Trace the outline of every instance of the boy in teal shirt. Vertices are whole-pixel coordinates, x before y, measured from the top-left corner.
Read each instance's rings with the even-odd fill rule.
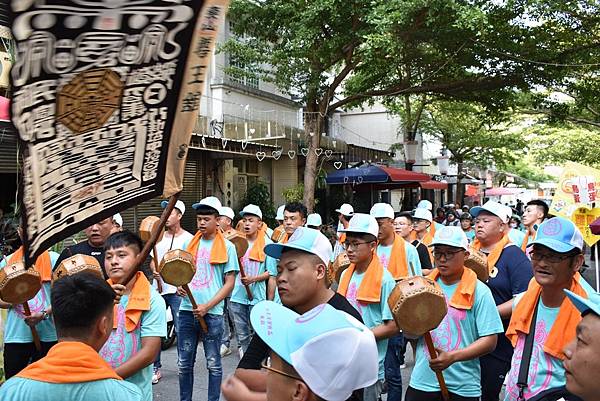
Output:
[[[137,385],[142,393],[144,401],[152,401],[152,365],[160,348],[161,338],[166,336],[166,324],[165,303],[162,297],[150,284],[145,275],[140,271],[125,285],[117,284],[135,268],[135,261],[142,248],[142,240],[136,235],[127,231],[123,231],[110,235],[105,244],[105,270],[109,277],[108,281],[120,296],[120,300],[114,307],[114,316],[116,320],[113,324],[113,329],[107,342],[100,351],[100,355],[115,369],[116,373],[127,381]]]
[[[98,351],[106,341],[111,333],[113,324],[113,304],[116,294],[104,280],[91,273],[82,272],[71,276],[66,276],[54,283],[52,294],[53,313],[59,340],[58,344],[51,349],[46,357],[30,365],[0,387],[0,398],[4,401],[36,401],[42,399],[46,401],[142,401],[141,390],[135,385],[122,380],[100,356]]]
[[[382,391],[384,375],[384,360],[387,348],[388,338],[399,332],[394,321],[388,303],[389,296],[395,285],[395,281],[389,271],[383,267],[376,254],[377,238],[379,227],[374,217],[366,214],[356,213],[350,221],[348,227],[342,231],[346,233],[345,246],[351,265],[342,273],[338,290],[360,313],[366,326],[372,330],[377,341],[379,369],[378,382],[364,389],[364,401],[375,401],[379,399]]]
[[[451,399],[477,401],[481,395],[480,377],[481,372],[478,358],[494,350],[497,342],[497,334],[503,332],[503,326],[490,290],[485,284],[479,281],[473,271],[464,267],[464,261],[468,254],[469,247],[467,238],[462,229],[455,226],[446,226],[437,231],[432,242],[435,268],[428,277],[437,282],[445,296],[448,307],[448,312],[443,321],[431,334],[435,347],[438,351],[438,356],[432,360],[422,338],[418,341],[415,366],[412,373],[410,383],[405,395],[405,401],[441,400],[442,398],[435,371],[442,371]]]

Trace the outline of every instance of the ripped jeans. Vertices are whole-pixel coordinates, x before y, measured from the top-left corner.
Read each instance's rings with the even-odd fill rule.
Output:
[[[177,343],[179,358],[178,364],[179,374],[180,401],[191,401],[193,388],[194,374],[194,366],[196,358],[198,343],[202,340],[206,361],[206,366],[209,374],[208,387],[208,401],[218,401],[220,396],[220,388],[223,374],[221,361],[220,350],[221,339],[223,331],[223,316],[219,315],[209,314],[203,316],[208,326],[208,333],[203,332],[198,322],[190,311],[185,311],[181,310],[179,314],[179,329]]]

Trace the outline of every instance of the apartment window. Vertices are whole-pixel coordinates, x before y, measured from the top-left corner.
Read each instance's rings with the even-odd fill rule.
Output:
[[[232,76],[231,74],[227,74],[232,81],[257,89],[259,88],[259,80],[257,77],[245,76]],[[235,68],[245,72],[250,72],[250,66],[238,59],[233,55],[229,55],[229,67]],[[239,36],[234,34],[233,31],[235,24],[233,21],[229,21],[229,33],[230,37],[234,38],[238,41],[242,42],[246,39],[246,35]]]

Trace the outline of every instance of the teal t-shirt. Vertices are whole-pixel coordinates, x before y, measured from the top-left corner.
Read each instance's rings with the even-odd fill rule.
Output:
[[[192,280],[189,285],[197,304],[204,304],[211,300],[223,286],[225,274],[229,272],[239,272],[239,265],[235,247],[229,240],[225,240],[227,256],[228,259],[226,263],[212,265],[209,263],[211,250],[214,240],[207,240],[201,239],[199,243],[196,255],[196,271]],[[208,313],[218,315],[223,315],[224,301],[220,301],[214,308],[210,309]],[[181,303],[180,310],[187,311],[192,311],[192,306],[188,297],[184,297]]]
[[[525,238],[525,234],[524,232],[517,229],[513,228],[509,230],[508,234],[509,238],[513,243],[519,247],[521,247],[521,245]]]
[[[117,328],[113,330],[108,340],[100,351],[100,355],[115,369],[127,361],[140,350],[142,346],[141,342],[143,337],[166,337],[166,307],[162,296],[151,286],[150,310],[143,312],[137,327],[131,332],[127,332],[125,328],[125,312],[129,298],[128,295],[123,296],[120,302],[117,306],[116,322]],[[128,377],[126,381],[137,385],[141,391],[143,401],[152,401],[152,364],[150,364],[132,376]]]
[[[45,401],[59,401],[74,400],[97,401],[143,401],[141,390],[135,385],[124,380],[108,379],[79,383],[68,383],[62,384],[42,382],[24,378],[13,377],[0,387],[0,400],[5,401],[37,401],[42,399]]]
[[[358,290],[366,273],[359,274],[355,272],[351,278],[346,294],[346,298],[355,309],[359,312],[363,319],[365,325],[371,329],[382,324],[386,321],[394,319],[388,304],[388,299],[395,285],[395,281],[387,269],[384,269],[384,275],[382,281],[382,287],[380,301],[379,303],[364,303],[357,300]],[[384,361],[388,343],[388,339],[377,340],[379,367],[379,379],[384,379]],[[342,277],[349,272],[346,270],[342,273]]]
[[[505,332],[491,292],[487,286],[481,282],[477,281],[474,304],[470,310],[456,309],[448,304],[459,284],[446,285],[439,278],[437,281],[445,296],[448,307],[448,313],[440,325],[431,333],[434,344],[437,348],[446,351],[452,351],[465,348],[470,345],[481,337]],[[449,391],[464,397],[481,397],[480,377],[481,373],[479,358],[454,363],[442,372]],[[435,392],[440,390],[436,376],[429,366],[429,354],[422,338],[419,338],[417,347],[415,364],[410,381],[410,386],[415,389],[427,392]]]
[[[465,231],[463,230],[469,242],[469,244],[472,244],[474,242],[475,238],[475,230],[473,229],[469,229],[471,230]]]
[[[24,322],[24,310],[22,305],[16,305],[8,309],[7,317],[4,332],[4,343],[32,343],[33,341],[30,327]],[[40,312],[49,308],[51,303],[50,297],[51,293],[51,282],[44,282],[40,290],[33,299],[28,301],[29,307],[32,313]],[[52,317],[45,320],[41,320],[36,326],[41,342],[56,342],[57,338],[55,326]],[[53,268],[60,254],[52,251],[49,251],[51,263]],[[0,261],[0,269],[3,269],[10,258],[10,255],[7,259]]]
[[[241,281],[241,274],[238,274],[235,281],[235,285],[231,297],[231,302],[247,305],[256,305],[257,303],[266,299],[267,284],[268,280],[257,282],[250,285],[250,287],[253,297],[252,302],[248,298],[247,293],[245,288]],[[257,276],[268,271],[270,276],[277,276],[277,260],[266,255],[264,262],[260,262],[249,259],[252,244],[249,244],[248,250],[246,252],[241,261],[243,265],[245,274],[248,276]],[[270,240],[265,240],[265,245],[272,243]]]
[[[406,260],[408,268],[409,276],[413,275],[410,269],[410,264],[411,262],[414,269],[414,275],[418,276],[422,276],[422,271],[421,264],[418,253],[416,247],[409,243],[405,241]],[[388,269],[390,261],[393,245],[388,246],[378,245],[377,250],[377,254],[384,268]]]

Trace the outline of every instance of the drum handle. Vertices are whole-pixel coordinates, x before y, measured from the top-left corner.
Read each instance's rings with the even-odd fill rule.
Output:
[[[249,285],[244,285],[247,295],[248,298],[251,302],[253,299],[253,295]],[[241,277],[246,277],[245,271],[243,267],[242,258],[240,258],[239,261],[239,265],[240,273]]]
[[[41,351],[41,343],[39,335],[36,328],[31,326],[30,327],[30,328],[35,346],[35,347],[38,352]],[[29,307],[28,302],[26,302],[22,304],[24,311],[25,316],[29,316],[31,315],[31,311]]]
[[[450,398],[447,386],[446,385],[445,380],[441,371],[435,371],[436,376],[439,384],[444,401],[450,401]],[[432,359],[437,358],[437,355],[430,332],[429,331],[424,334],[424,338],[427,348]]]
[[[416,275],[413,262],[411,262],[413,261],[409,262],[410,272],[412,277],[416,276]]]
[[[193,309],[196,309],[198,305],[197,304],[191,290],[188,285],[189,284],[185,284],[181,287],[185,290],[192,305]],[[203,317],[199,317],[198,320],[200,325],[202,329],[205,333],[208,333],[208,328],[205,320]]]
[[[158,266],[158,255],[157,251],[156,246],[155,244],[153,247],[153,255],[154,265],[152,269],[153,274],[156,274]],[[162,279],[158,278],[156,279],[158,292],[161,293],[163,292]]]

